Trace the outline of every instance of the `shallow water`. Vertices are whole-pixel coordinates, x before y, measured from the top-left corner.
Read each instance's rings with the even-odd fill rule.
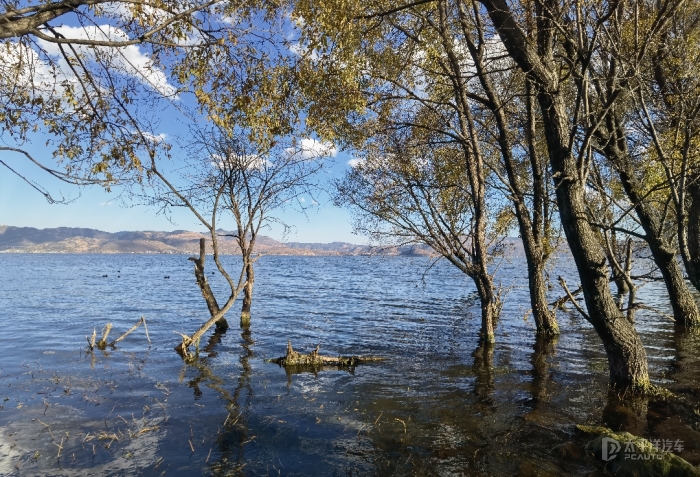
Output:
[[[191,334],[208,315],[185,255],[48,255],[0,254],[0,327],[4,352],[0,361],[0,475],[256,475],[314,476],[397,475],[599,475],[604,467],[590,455],[566,456],[560,445],[570,442],[579,449],[586,438],[575,431],[575,424],[601,424],[651,438],[683,440],[683,458],[700,464],[698,420],[664,403],[620,402],[607,394],[607,361],[593,328],[574,312],[558,312],[562,335],[556,343],[535,341],[533,319],[525,316],[529,306],[523,260],[502,263],[497,276],[508,292],[493,348],[478,348],[479,310],[473,287],[463,275],[445,262],[430,268],[425,258],[309,257],[262,257],[258,263],[251,329],[245,332],[234,326],[222,337],[201,344],[198,361],[186,365],[173,350],[179,339],[176,330]],[[700,337],[677,330],[664,316],[646,311],[637,313],[638,328],[647,349],[652,380],[679,393],[691,408],[697,405]],[[263,360],[283,355],[289,339],[297,350],[307,352],[320,343],[323,354],[364,354],[384,356],[388,360],[347,370],[330,369],[292,374]],[[141,327],[113,349],[85,354],[85,336],[111,322],[114,338],[132,326],[143,314],[146,318],[152,346]],[[645,303],[667,311],[663,290],[654,282],[643,287],[638,294]],[[566,259],[551,274],[564,275],[571,286],[578,283]],[[225,291],[223,282],[210,263],[207,273],[215,290]],[[235,326],[238,317],[232,312],[228,321]],[[225,257],[233,268],[239,258]],[[552,300],[562,291],[552,290]]]

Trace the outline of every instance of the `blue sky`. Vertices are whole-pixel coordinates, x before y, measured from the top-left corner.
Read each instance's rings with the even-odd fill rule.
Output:
[[[121,190],[116,189],[109,193],[100,187],[81,188],[63,183],[49,176],[18,154],[3,152],[3,159],[21,174],[45,187],[55,197],[63,196],[74,201],[67,204],[49,204],[44,197],[14,174],[0,166],[0,225],[46,228],[65,226],[92,228],[112,232],[127,230],[204,230],[191,212],[183,210],[176,211],[169,220],[154,207],[137,205],[120,196]],[[315,198],[319,204],[306,210],[306,215],[294,210],[281,211],[277,216],[288,224],[293,226],[291,233],[285,238],[289,241],[322,242],[342,241],[356,243],[367,243],[365,238],[352,234],[348,213],[344,210],[334,206],[326,195],[321,194]],[[329,169],[329,176],[339,175],[348,166],[349,155],[341,153],[336,156],[334,165]],[[34,144],[27,148],[35,157],[50,156],[50,150],[43,150]],[[281,228],[262,232],[278,240],[283,238]],[[311,197],[306,197],[306,203],[311,203]]]

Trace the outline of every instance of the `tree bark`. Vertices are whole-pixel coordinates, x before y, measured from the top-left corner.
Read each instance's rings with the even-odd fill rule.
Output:
[[[254,268],[249,256],[245,264],[246,273],[246,284],[243,290],[244,294],[241,315],[241,326],[246,327],[250,325],[251,315],[251,310],[254,281]]]
[[[482,275],[478,275],[473,278],[477,288],[477,292],[480,298],[482,322],[480,334],[480,341],[487,344],[493,344],[495,341],[494,326],[500,310],[500,304],[494,290],[492,281],[487,273]]]
[[[528,263],[528,274],[530,301],[532,308],[533,317],[536,323],[537,335],[546,336],[554,336],[560,333],[554,310],[553,311],[549,308],[546,295],[546,283],[544,277],[544,261],[538,260],[535,254],[528,254],[526,250],[526,259]]]
[[[200,238],[200,248],[199,257],[189,257],[188,260],[194,261],[194,269],[196,280],[212,317],[220,312],[219,306],[206,278],[204,271],[205,267],[206,253],[206,242],[204,238]],[[217,332],[224,332],[228,327],[227,321],[223,316],[220,319],[216,321],[216,328]]]
[[[568,146],[569,128],[567,124],[568,118],[563,98],[557,94],[541,91],[538,98],[543,112],[544,122],[551,163],[554,172],[557,201],[559,208],[561,222],[577,267],[588,313],[586,317],[594,327],[603,342],[608,357],[610,384],[622,391],[647,391],[649,382],[646,354],[637,332],[617,307],[610,290],[606,258],[588,221],[584,196],[584,184],[580,179],[576,160]]]

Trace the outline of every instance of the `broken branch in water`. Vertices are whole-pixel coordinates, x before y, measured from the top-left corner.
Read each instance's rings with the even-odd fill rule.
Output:
[[[145,318],[146,317],[142,316],[139,320],[133,327],[123,334],[118,338],[109,344],[109,346],[113,346],[120,341],[121,341],[128,335],[136,329],[142,324],[146,326]],[[150,339],[148,336],[148,332],[146,327],[146,335],[150,345]]]
[[[97,343],[97,347],[103,350],[106,346],[106,340],[109,334],[112,327],[112,323],[108,323],[105,327],[103,331],[103,336],[101,340]]]
[[[93,351],[95,347],[102,350],[109,346],[113,347],[142,324],[143,324],[149,344],[150,346],[151,342],[146,323],[145,316],[141,316],[138,322],[127,331],[115,340],[108,344],[106,340],[112,328],[112,324],[108,322],[103,331],[103,336],[101,340],[96,343],[96,329],[93,329],[92,339],[86,337],[90,351]]]
[[[302,354],[294,351],[290,342],[288,340],[286,356],[267,360],[265,361],[275,363],[281,366],[321,366],[326,365],[349,366],[353,366],[370,362],[376,362],[386,360],[382,357],[370,356],[324,356],[319,354],[320,344],[308,354]]]
[[[94,349],[96,345],[96,328],[93,328],[93,333],[91,338],[90,339],[86,337],[87,342],[88,340],[88,345],[91,351],[94,350]]]

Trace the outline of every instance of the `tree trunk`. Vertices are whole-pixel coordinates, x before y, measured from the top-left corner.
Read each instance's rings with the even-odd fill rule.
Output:
[[[511,191],[510,198],[513,204],[526,257],[531,305],[538,335],[559,335],[559,328],[556,321],[555,313],[549,310],[545,288],[546,284],[543,275],[545,260],[542,243],[543,227],[543,204],[549,199],[545,196],[544,179],[540,173],[539,158],[533,146],[536,131],[530,103],[528,103],[528,133],[530,160],[532,169],[534,206],[532,217],[526,203],[525,195],[519,184],[519,177],[515,170],[515,160],[513,156],[514,145],[510,133],[510,129],[505,109],[490,78],[485,70],[482,55],[470,39],[467,43],[476,67],[478,76],[491,104],[490,108],[495,117],[498,128],[497,138]],[[469,28],[465,25],[463,29],[467,36]],[[462,12],[462,19],[466,16]]]
[[[188,260],[194,261],[195,270],[194,270],[197,283],[199,287],[212,317],[220,312],[220,309],[207,280],[204,272],[206,256],[206,243],[204,238],[200,238],[200,249],[199,258],[193,257],[189,257]],[[227,320],[222,316],[216,323],[216,332],[224,332],[228,327]]]
[[[250,327],[252,298],[253,294],[254,278],[254,269],[249,257],[246,261],[245,271],[246,275],[246,284],[243,291],[244,293],[243,302],[240,321],[241,321],[241,327]]]
[[[700,311],[684,280],[677,258],[678,250],[663,237],[661,220],[658,213],[652,205],[648,203],[643,194],[642,188],[636,177],[634,167],[627,149],[626,137],[618,119],[612,117],[608,122],[609,129],[614,132],[614,138],[608,138],[604,151],[616,170],[627,195],[634,206],[638,218],[645,232],[646,239],[654,260],[662,275],[666,286],[676,322],[683,325],[690,326],[700,325]]]
[[[687,245],[689,256],[685,262],[686,271],[691,282],[696,289],[700,291],[700,173],[691,178],[689,185],[687,189],[690,200],[690,204],[688,212],[687,233]]]
[[[453,91],[456,107],[460,136],[473,208],[471,243],[472,249],[469,253],[471,263],[469,267],[471,270],[468,274],[474,281],[480,298],[482,319],[481,338],[485,343],[494,343],[494,323],[500,311],[499,297],[495,295],[492,276],[488,272],[489,253],[486,232],[488,217],[486,202],[486,178],[484,161],[466,88],[466,82],[462,76],[463,72],[461,65],[453,49],[455,44],[448,33],[447,20],[447,2],[441,1],[438,5],[440,31],[442,41],[447,53],[452,77]]]
[[[602,340],[608,357],[610,385],[622,392],[644,393],[650,388],[646,354],[635,328],[622,314],[615,302],[609,287],[608,268],[605,255],[588,221],[584,196],[584,183],[580,178],[576,160],[568,146],[570,132],[566,107],[561,95],[540,90],[538,97],[543,114],[545,131],[555,183],[557,200],[562,225],[578,270],[587,309],[587,317]]]
[[[487,9],[490,17],[511,57],[537,86],[537,97],[541,110],[550,163],[556,188],[556,196],[562,225],[578,271],[588,311],[586,315],[603,342],[608,357],[610,385],[620,391],[645,392],[650,388],[646,355],[640,339],[633,326],[622,314],[616,305],[609,287],[608,270],[605,256],[588,221],[584,197],[585,180],[579,172],[577,161],[569,146],[571,131],[568,112],[564,98],[565,91],[560,84],[560,71],[554,59],[550,37],[553,28],[538,28],[538,45],[532,45],[518,24],[508,3],[503,0],[479,0]],[[550,21],[538,10],[537,21],[546,25]]]
[[[556,347],[559,338],[558,336],[548,337],[541,335],[537,335],[535,341],[531,358],[532,372],[531,390],[534,407],[541,405],[547,405],[547,398],[548,394],[547,389],[552,380],[549,359],[556,354]]]
[[[554,336],[559,334],[559,330],[554,311],[550,311],[546,295],[546,284],[543,274],[544,268],[544,264],[542,260],[530,260],[537,257],[529,256],[526,250],[526,257],[528,264],[528,275],[530,299],[532,309],[533,317],[536,323],[537,335],[544,336]]]
[[[477,287],[477,291],[480,299],[482,323],[480,334],[480,342],[487,344],[492,344],[495,342],[494,325],[499,313],[500,305],[497,297],[494,292],[493,284],[488,273],[484,275],[476,275],[473,279]]]

